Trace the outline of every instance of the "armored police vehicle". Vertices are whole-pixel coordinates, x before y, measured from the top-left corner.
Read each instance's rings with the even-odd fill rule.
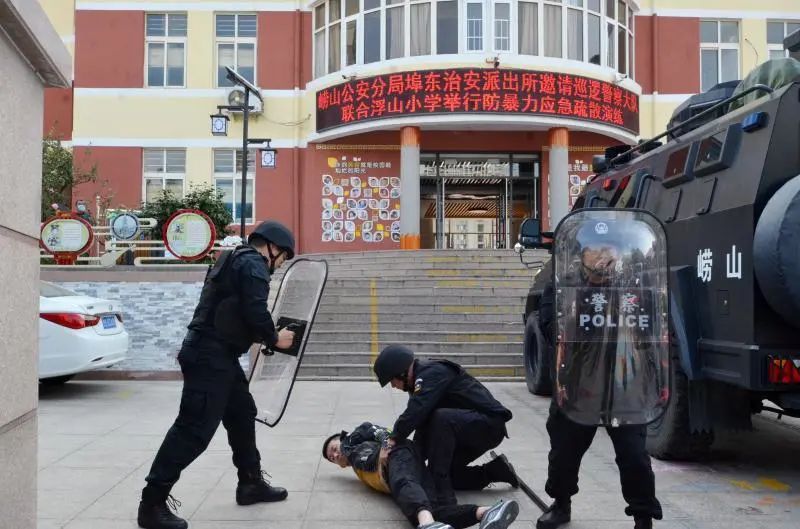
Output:
[[[800,417],[800,61],[800,31],[785,41],[794,58],[769,61],[755,70],[739,86],[723,85],[693,98],[677,110],[667,133],[632,148],[613,148],[594,162],[595,173],[574,208],[640,208],[655,214],[666,227],[670,270],[670,344],[673,361],[672,392],[667,412],[649,427],[648,448],[656,458],[688,459],[703,454],[713,442],[715,428],[749,428],[751,414],[766,410]],[[550,262],[537,275],[526,304],[524,354],[528,387],[533,394],[551,393],[552,337],[544,336],[538,322],[539,299],[546,283],[553,280]],[[518,248],[548,248],[547,233],[540,233],[537,220],[530,219],[522,225]]]

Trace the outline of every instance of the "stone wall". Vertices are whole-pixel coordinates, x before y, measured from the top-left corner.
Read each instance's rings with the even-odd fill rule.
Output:
[[[108,369],[127,371],[163,371],[180,370],[176,357],[199,298],[202,282],[57,282],[56,284],[80,294],[106,299],[119,303],[122,308],[124,324],[129,335],[129,351],[127,360]]]

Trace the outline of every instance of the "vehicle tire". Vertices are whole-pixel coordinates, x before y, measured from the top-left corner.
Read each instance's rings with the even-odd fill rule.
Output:
[[[526,322],[523,349],[526,382],[528,389],[534,395],[549,396],[552,392],[552,386],[550,354],[550,349],[543,339],[538,324],[538,320],[533,313],[528,316]]]
[[[75,375],[66,375],[41,379],[40,380],[40,384],[48,386],[55,386],[62,385],[71,380]]]
[[[672,361],[673,377],[673,385],[671,398],[667,408],[662,417],[648,426],[646,443],[648,451],[653,457],[663,460],[689,461],[701,459],[707,455],[714,440],[714,431],[692,432],[689,423],[689,382],[677,359]]]

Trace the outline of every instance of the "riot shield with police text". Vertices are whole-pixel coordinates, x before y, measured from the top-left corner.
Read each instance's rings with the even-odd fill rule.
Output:
[[[638,210],[589,209],[576,210],[563,219],[555,231],[553,248],[556,331],[555,385],[554,394],[557,404],[570,419],[580,424],[614,426],[630,424],[647,424],[659,418],[667,406],[671,384],[668,324],[668,269],[666,236],[660,221],[650,213]]]
[[[273,428],[280,420],[286,408],[300,364],[302,360],[305,348],[327,279],[327,262],[299,259],[292,263],[284,275],[271,312],[277,329],[288,328],[296,333],[292,347],[284,350],[275,348],[271,350],[265,348],[258,354],[250,375],[250,389],[257,407],[257,420]]]

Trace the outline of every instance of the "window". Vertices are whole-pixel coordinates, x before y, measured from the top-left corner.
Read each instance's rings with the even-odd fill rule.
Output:
[[[146,14],[146,87],[185,87],[185,75],[187,24],[187,18],[186,14],[171,13],[167,14]]]
[[[340,70],[341,60],[341,7],[340,0],[330,0],[328,7],[328,20],[329,24],[328,29],[328,72],[334,72]]]
[[[580,61],[615,69],[632,77],[634,48],[634,16],[627,0],[452,0],[318,0],[313,7],[313,49],[315,78],[334,73],[345,67],[410,57],[490,51]]]
[[[466,51],[483,51],[483,3],[467,2],[466,37]]]
[[[538,4],[526,1],[520,1],[518,4],[518,29],[519,53],[527,55],[538,55]]]
[[[242,150],[216,149],[214,153],[214,182],[215,188],[223,192],[223,201],[227,210],[231,213],[236,223],[241,223],[241,197]],[[254,180],[257,152],[249,149],[248,153],[246,197],[246,223],[254,223],[253,203],[254,189]]]
[[[511,44],[511,36],[510,32],[511,26],[511,9],[509,3],[499,2],[494,5],[495,14],[494,15],[494,47],[496,51],[509,51]]]
[[[359,0],[346,0],[345,7],[345,46],[345,66],[355,65],[358,59],[357,54],[358,19],[359,7]]]
[[[402,58],[405,54],[405,34],[404,30],[405,12],[405,5],[387,7],[386,11],[385,28],[385,55],[386,59]],[[392,4],[402,3],[403,0],[386,0],[387,5]]]
[[[584,11],[581,9],[575,9],[569,8],[567,11],[567,40],[568,44],[567,48],[568,58],[572,60],[584,61],[583,54],[584,48],[583,38],[584,34],[583,29],[583,23]],[[568,0],[568,5],[580,8],[583,7],[583,0]]]
[[[234,86],[226,77],[226,66],[233,68],[247,80],[255,85],[257,30],[257,16],[240,14],[216,14],[215,31],[217,51],[217,86],[222,87]]]
[[[701,90],[706,91],[719,83],[739,79],[739,23],[735,21],[701,21],[700,35],[701,39]]]
[[[423,3],[411,4],[410,22],[411,26],[410,43],[410,56],[431,55],[431,5],[428,1]]]
[[[184,193],[185,168],[186,164],[186,151],[182,149],[143,149],[143,159],[144,201],[148,202],[156,198],[163,192],[171,192],[177,197],[183,197]]]
[[[562,34],[563,34],[562,19],[563,8],[560,6],[545,4],[544,7],[544,56],[560,58],[563,57]]]
[[[785,37],[800,29],[800,22],[768,21],[767,26],[767,35],[769,54],[769,60],[781,58],[789,57],[789,51],[784,49],[783,42]]]
[[[447,1],[437,1],[437,54],[454,54],[458,53],[458,1],[449,0]]]

